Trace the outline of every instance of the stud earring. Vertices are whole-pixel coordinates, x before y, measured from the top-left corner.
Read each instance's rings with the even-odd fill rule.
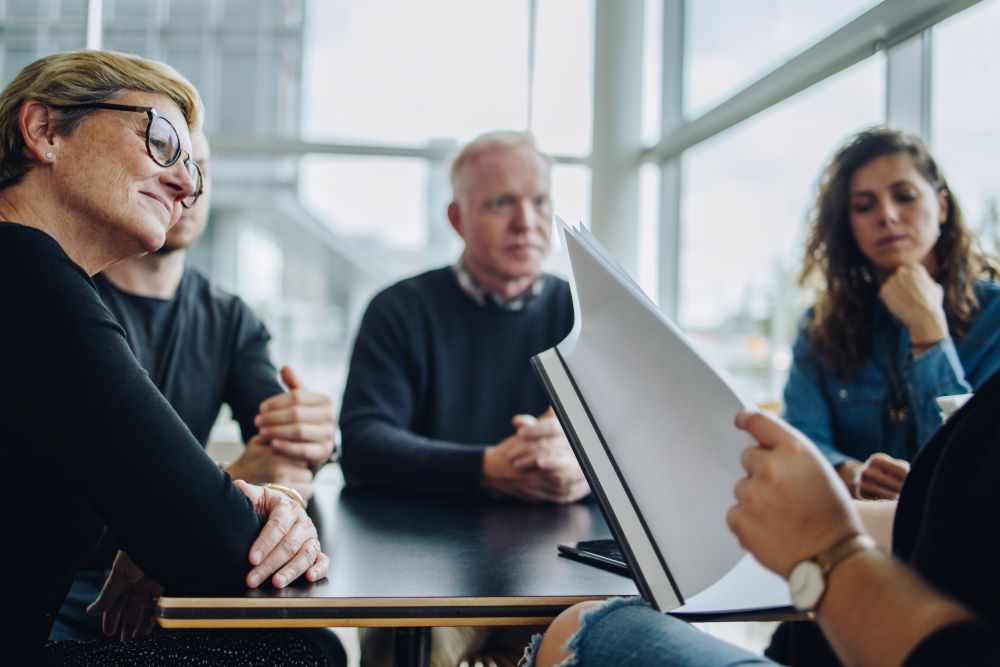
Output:
[[[52,160],[54,157],[54,153],[51,151],[49,151],[45,153],[45,158],[48,160]]]

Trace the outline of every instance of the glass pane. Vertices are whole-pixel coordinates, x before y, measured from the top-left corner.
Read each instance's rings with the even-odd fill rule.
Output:
[[[682,238],[681,242],[680,321],[710,355],[730,371],[754,399],[773,400],[780,396],[787,349],[803,304],[795,284],[805,233],[806,215],[813,200],[820,171],[837,146],[852,132],[883,120],[884,58],[879,54],[688,151],[682,159]]]
[[[552,197],[554,214],[573,226],[581,224],[590,225],[590,201],[591,179],[590,168],[584,165],[554,164],[552,171]],[[543,265],[543,271],[564,277],[569,275],[569,266],[568,257],[562,250],[557,233],[553,229],[553,241],[550,255]]]
[[[693,118],[713,107],[792,56],[876,4],[878,0],[831,0],[827,2],[803,2],[799,0],[755,0],[751,3],[732,0],[699,0],[686,3],[685,88],[685,114]]]
[[[997,157],[1000,146],[1000,126],[997,122],[997,109],[1000,104],[1000,71],[996,67],[1000,54],[1000,43],[996,39],[1000,26],[1000,2],[992,0],[972,8],[935,27],[933,35],[932,137],[934,151],[971,226],[981,231],[986,250],[1000,254],[1000,162]]]
[[[151,24],[156,16],[157,3],[152,3],[145,0],[105,0],[103,7],[105,25],[125,26],[139,28]]]
[[[260,60],[254,51],[224,51],[221,58],[222,71],[219,99],[215,100],[219,108],[219,131],[232,135],[244,135],[253,133],[256,126],[267,119],[270,110],[257,104],[258,98],[258,85],[262,84],[258,70]]]
[[[644,145],[649,146],[656,144],[661,139],[662,131],[663,88],[662,84],[663,66],[663,0],[645,0],[643,50],[641,138]]]
[[[185,30],[164,34],[161,40],[161,47],[164,61],[168,63],[183,75],[205,96],[207,92],[204,88],[205,81],[209,79],[208,72],[208,58],[203,57],[204,42],[202,33],[194,31]]]
[[[26,46],[7,45],[4,49],[3,58],[3,86],[5,86],[27,65],[39,57],[34,48]]]
[[[110,28],[105,27],[102,47],[109,50],[124,52],[145,57],[151,57],[150,51],[151,46],[148,32],[144,29],[132,29]]]
[[[590,168],[584,165],[564,164],[555,164],[552,171],[552,199],[554,212],[568,222],[575,225],[580,222],[590,225]]]
[[[640,169],[639,192],[639,236],[638,241],[639,249],[638,262],[635,278],[639,285],[654,302],[658,302],[659,252],[659,230],[661,186],[660,169],[656,164],[648,163],[642,165]]]
[[[188,29],[198,30],[207,25],[210,18],[211,3],[200,0],[169,0],[167,7],[167,21],[170,26],[184,26]]]
[[[50,30],[49,35],[50,45],[53,51],[62,51],[77,50],[85,48],[86,44],[86,37],[84,25],[73,26],[69,23],[59,27],[53,26]]]
[[[342,156],[309,156],[301,160],[300,193],[303,204],[336,233],[347,236],[364,236],[373,243],[393,248],[413,250],[423,248],[428,241],[427,166],[422,160]]]
[[[537,8],[535,60],[531,125],[542,149],[554,153],[585,155],[591,151],[592,109],[593,3],[580,0],[539,0]]]
[[[86,17],[88,0],[61,0],[59,4],[59,11],[60,17],[63,21],[78,22],[84,21]]]
[[[223,0],[222,7],[222,23],[227,31],[256,31],[262,15],[268,19],[266,4],[270,4],[271,0]]]
[[[468,139],[484,131],[500,128],[524,129],[527,125],[528,0],[473,2],[466,0],[335,0],[313,0],[308,4],[303,79],[305,136],[312,140],[421,144],[434,137]]]
[[[273,237],[255,229],[248,228],[240,231],[238,246],[238,290],[241,297],[249,303],[257,304],[280,301],[282,295],[284,256],[280,243]]]
[[[7,5],[7,20],[13,21],[30,22],[35,22],[48,17],[48,8],[47,3],[39,2],[36,0],[8,0]]]

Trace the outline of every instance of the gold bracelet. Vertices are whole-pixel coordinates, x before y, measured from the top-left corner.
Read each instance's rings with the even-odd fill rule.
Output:
[[[274,483],[265,483],[261,485],[261,487],[273,489],[284,494],[299,505],[305,510],[308,505],[302,495],[295,489],[282,485]]]

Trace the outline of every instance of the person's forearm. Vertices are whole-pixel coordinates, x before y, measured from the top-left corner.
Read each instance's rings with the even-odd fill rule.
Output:
[[[266,399],[282,393],[284,389],[277,379],[277,372],[266,358],[244,360],[232,370],[226,386],[226,391],[223,401],[230,406],[233,418],[238,423],[243,441],[247,442],[259,431],[254,421],[259,412],[259,405]]]
[[[376,422],[361,424],[347,422],[342,426],[343,442],[341,466],[348,486],[443,494],[468,494],[477,492],[481,480],[483,455],[486,445],[465,444],[425,438],[398,427]]]
[[[843,663],[868,667],[899,666],[919,643],[937,630],[956,623],[975,619],[974,615],[965,607],[939,593],[894,558],[879,551],[868,551],[849,558],[834,569],[829,578],[827,591],[820,605],[817,618],[824,633]],[[892,618],[892,623],[886,623],[885,618]]]
[[[940,409],[935,400],[938,396],[969,393],[973,390],[965,377],[965,371],[951,338],[946,338],[933,347],[904,365],[902,375],[908,389],[907,393],[909,406],[915,423],[918,444],[923,445],[942,424]]]
[[[250,565],[247,558],[250,546],[262,527],[260,517],[206,454],[184,424],[134,360],[123,341],[115,341],[117,355],[84,359],[93,363],[81,367],[74,382],[66,387],[67,394],[75,397],[79,417],[65,421],[74,428],[60,437],[70,444],[75,436],[88,447],[69,447],[60,455],[62,466],[88,480],[85,498],[107,525],[118,543],[145,573],[174,592],[205,593],[239,591]],[[97,333],[90,338],[96,350],[105,342]],[[129,408],[110,412],[102,403]]]
[[[875,540],[879,547],[887,553],[891,553],[893,524],[897,505],[897,500],[854,500],[853,504],[859,515],[866,532]]]

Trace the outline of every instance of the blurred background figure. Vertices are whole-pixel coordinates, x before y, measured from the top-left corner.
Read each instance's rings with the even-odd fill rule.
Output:
[[[896,498],[907,474],[909,462],[942,422],[936,397],[972,392],[1000,367],[1000,291],[993,262],[982,254],[966,225],[962,211],[939,166],[918,137],[881,126],[858,134],[841,147],[824,173],[805,252],[802,282],[816,285],[817,303],[804,317],[784,395],[786,419],[821,447],[855,497]]]
[[[356,342],[342,405],[343,451],[342,467],[348,487],[455,495],[513,497],[533,502],[563,503],[578,500],[590,492],[582,471],[530,365],[530,357],[555,345],[569,333],[573,323],[572,299],[567,282],[541,271],[551,240],[550,159],[538,150],[532,136],[524,133],[500,132],[477,137],[456,156],[451,170],[454,198],[448,209],[448,219],[466,246],[456,263],[396,283],[376,296],[365,313]],[[451,665],[484,647],[492,634],[492,652],[515,663],[531,631],[442,628],[433,630],[433,665]],[[373,629],[362,632],[362,657],[365,665],[391,664],[392,630]]]

